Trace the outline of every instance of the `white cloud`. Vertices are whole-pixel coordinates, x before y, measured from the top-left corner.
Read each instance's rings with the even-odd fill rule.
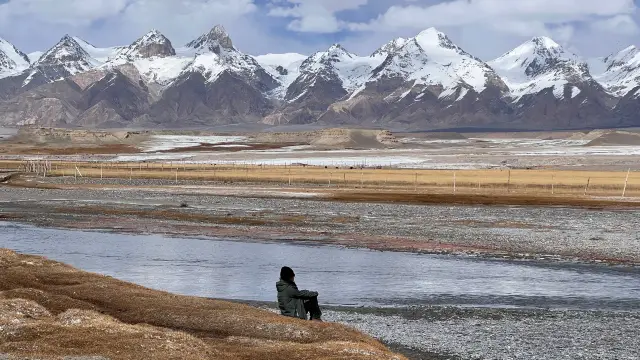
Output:
[[[368,3],[368,0],[275,0],[270,3],[270,10],[267,15],[278,17],[284,17],[293,19],[288,25],[289,30],[301,32],[328,33],[333,33],[341,30],[345,27],[346,23],[337,18],[336,13],[343,11],[356,9]]]
[[[638,33],[639,29],[637,24],[631,16],[627,15],[619,15],[614,17],[598,20],[591,23],[591,28],[596,31],[603,31],[617,34],[626,35],[633,35]]]
[[[351,30],[363,30],[386,31],[402,28],[421,29],[432,26],[462,26],[484,24],[488,26],[499,27],[505,30],[521,34],[526,27],[533,26],[533,28],[550,25],[589,21],[594,17],[613,18],[623,15],[629,15],[635,12],[636,6],[632,0],[518,0],[452,0],[429,6],[411,5],[398,5],[392,6],[380,16],[368,22],[349,24]],[[514,25],[516,26],[505,26],[500,23]]]
[[[54,1],[48,0],[12,0],[0,5],[0,17],[5,23],[15,19],[28,17],[33,20],[58,24],[71,25],[75,26],[88,25],[94,21],[115,15],[125,9],[127,5],[128,0],[58,0]]]

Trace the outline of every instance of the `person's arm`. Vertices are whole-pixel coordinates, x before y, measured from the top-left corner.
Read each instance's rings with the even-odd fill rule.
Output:
[[[291,296],[292,298],[303,299],[308,299],[313,298],[318,296],[318,292],[306,290],[296,290],[295,288],[291,287]]]

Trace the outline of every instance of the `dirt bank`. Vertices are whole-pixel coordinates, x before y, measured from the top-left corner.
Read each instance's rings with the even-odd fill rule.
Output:
[[[274,359],[289,358],[338,359],[405,359],[390,352],[378,342],[347,327],[335,324],[310,322],[285,318],[267,311],[229,302],[176,295],[152,290],[99,275],[80,271],[66,265],[35,256],[21,255],[0,248],[0,330],[0,353],[49,359],[55,359],[65,356],[101,356],[111,359]]]

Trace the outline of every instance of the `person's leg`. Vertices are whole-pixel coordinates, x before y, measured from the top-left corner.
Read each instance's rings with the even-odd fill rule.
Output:
[[[310,320],[321,320],[321,317],[322,313],[319,306],[317,297],[316,297],[309,299],[304,302],[305,311],[310,314]]]

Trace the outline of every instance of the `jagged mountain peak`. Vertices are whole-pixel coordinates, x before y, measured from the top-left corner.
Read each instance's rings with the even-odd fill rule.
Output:
[[[395,52],[407,43],[408,39],[400,37],[387,43],[378,49],[371,55],[372,57],[381,56],[387,56]]]
[[[571,86],[571,98],[576,97],[587,87],[597,87],[589,71],[589,66],[576,55],[548,37],[536,37],[524,43],[489,63],[505,81],[509,86],[515,99],[519,99],[523,96],[535,94],[551,89],[555,97],[559,99],[566,98],[566,86]],[[596,91],[602,91],[599,87]]]
[[[559,44],[552,39],[548,37],[544,36],[539,36],[541,37],[535,37],[530,40],[531,43],[534,44],[539,47],[550,48],[556,48],[561,47]]]
[[[176,55],[175,49],[173,47],[170,40],[159,31],[155,29],[153,29],[138,39],[127,48],[122,51],[118,56],[130,59],[140,58],[163,57],[173,56]]]
[[[622,50],[603,59],[602,58],[594,60],[590,65],[596,72],[596,79],[612,94],[619,97],[623,97],[640,85],[640,49],[632,45]]]
[[[628,64],[632,62],[636,63],[640,61],[640,49],[633,45],[628,47],[615,54],[613,54],[605,58],[604,61],[607,67],[607,71],[613,67]]]
[[[209,51],[220,55],[222,49],[231,50],[235,50],[231,39],[225,28],[221,25],[215,25],[209,32],[202,35],[187,44],[186,47],[201,52],[205,52]]]
[[[67,34],[61,38],[61,40],[55,45],[44,53],[33,65],[52,64],[62,64],[67,62],[82,61],[82,60],[87,61],[92,58],[74,38]]]
[[[555,72],[565,66],[574,66],[583,67],[586,72],[587,66],[582,62],[578,56],[566,50],[560,45],[548,37],[537,37],[524,43],[489,63],[493,68],[512,72],[522,70],[527,77],[532,78],[550,72]]]
[[[424,49],[435,47],[441,47],[451,49],[458,49],[458,47],[451,41],[447,35],[433,27],[427,29],[420,32],[414,39]]]
[[[6,77],[26,69],[30,64],[29,58],[12,44],[4,39],[0,38],[0,77]]]

